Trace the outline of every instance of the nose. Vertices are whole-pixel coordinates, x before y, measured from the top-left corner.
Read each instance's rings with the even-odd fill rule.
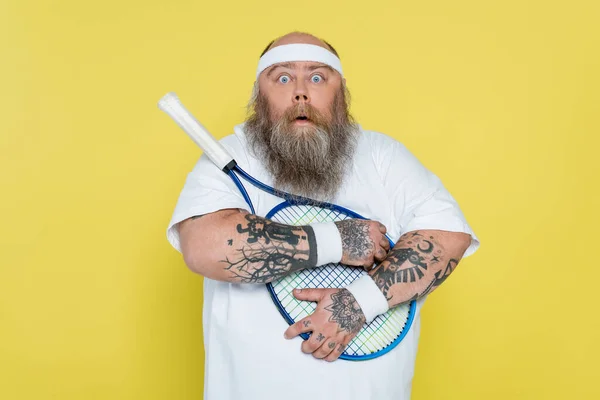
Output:
[[[310,98],[306,85],[302,82],[297,82],[294,89],[293,95],[293,99],[292,99],[294,104],[301,103],[310,103]]]
[[[305,94],[297,94],[296,96],[295,94],[294,101],[297,102],[308,102],[309,99],[307,95]]]

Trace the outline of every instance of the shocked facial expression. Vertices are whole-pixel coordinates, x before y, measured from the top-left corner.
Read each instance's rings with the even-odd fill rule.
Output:
[[[273,123],[278,120],[290,109],[295,109],[296,118],[293,124],[299,128],[309,126],[313,123],[309,112],[305,112],[306,108],[313,108],[330,122],[332,118],[331,109],[334,100],[342,85],[342,78],[335,70],[323,64],[314,62],[290,62],[275,65],[262,73],[258,82],[260,91],[267,99],[269,106],[269,113]]]

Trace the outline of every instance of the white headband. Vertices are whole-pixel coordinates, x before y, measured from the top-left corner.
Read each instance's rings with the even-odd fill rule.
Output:
[[[318,62],[329,66],[343,75],[340,59],[331,52],[324,48],[316,45],[304,44],[290,44],[278,46],[268,51],[259,60],[256,77],[258,78],[262,71],[275,64],[287,62],[302,61],[307,61]]]

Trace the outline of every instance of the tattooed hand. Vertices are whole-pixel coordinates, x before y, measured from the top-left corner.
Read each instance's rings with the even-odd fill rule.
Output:
[[[293,294],[297,299],[318,302],[317,307],[314,313],[290,326],[284,334],[285,338],[290,339],[304,332],[312,332],[310,338],[302,343],[301,349],[305,353],[312,353],[315,358],[322,359],[329,362],[334,361],[340,356],[344,349],[365,324],[365,317],[360,307],[351,293],[346,289],[296,289]]]
[[[343,252],[341,263],[352,266],[361,266],[368,270],[372,267],[375,262],[381,262],[386,256],[390,248],[389,242],[385,236],[386,231],[386,227],[377,221],[354,219],[335,222],[341,236]]]

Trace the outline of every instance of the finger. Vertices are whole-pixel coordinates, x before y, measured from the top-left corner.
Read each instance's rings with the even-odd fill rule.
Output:
[[[380,244],[380,245],[384,250],[389,251],[390,247],[390,243],[388,239],[387,241],[387,237],[386,239],[385,237],[381,239]]]
[[[288,329],[284,332],[284,336],[287,340],[297,336],[301,333],[309,332],[313,330],[313,326],[310,317],[307,317],[295,323],[288,327]]]
[[[313,353],[322,346],[325,341],[325,336],[319,333],[313,333],[310,338],[302,343],[301,348],[302,352],[309,354]]]
[[[387,254],[387,253],[384,249],[380,248],[379,248],[375,254],[375,256],[374,257],[377,262],[381,262],[382,261],[386,258]]]
[[[372,263],[367,265],[363,265],[363,269],[368,272],[374,268],[375,268],[375,263],[374,265],[375,260],[374,259]]]
[[[345,348],[346,347],[342,344],[338,344],[334,350],[324,359],[325,361],[332,362],[338,359],[343,352]]]
[[[317,350],[312,353],[315,358],[322,359],[327,357],[336,349],[337,345],[337,344],[334,339],[328,338]]]
[[[383,224],[379,223],[379,231],[383,234],[385,234],[387,231],[386,227]]]
[[[319,302],[323,298],[324,294],[324,289],[312,289],[294,289],[293,293],[296,298],[300,300]]]

